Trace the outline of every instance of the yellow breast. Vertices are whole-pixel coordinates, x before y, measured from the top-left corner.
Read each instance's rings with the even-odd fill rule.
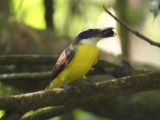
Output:
[[[80,44],[82,45],[78,45],[77,49],[76,47],[76,51],[75,55],[68,66],[52,81],[51,86],[53,87],[51,87],[52,89],[55,88],[64,86],[64,80],[68,83],[69,83],[84,76],[95,63],[96,63],[98,55],[98,49],[95,45],[85,44]]]
[[[73,59],[69,65],[65,70],[64,73],[65,71],[65,78],[63,79],[69,80],[66,82],[72,82],[74,80],[84,76],[89,70],[92,66],[93,65],[96,63],[98,55],[98,50],[96,46],[90,45],[84,44],[86,45],[79,45],[77,49],[76,53]]]

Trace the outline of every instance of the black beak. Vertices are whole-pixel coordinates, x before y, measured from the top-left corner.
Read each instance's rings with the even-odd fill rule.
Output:
[[[105,28],[99,29],[99,31],[97,35],[97,37],[104,37],[102,38],[108,37],[112,37],[117,34],[112,30],[115,28],[111,27],[108,27],[110,28]]]

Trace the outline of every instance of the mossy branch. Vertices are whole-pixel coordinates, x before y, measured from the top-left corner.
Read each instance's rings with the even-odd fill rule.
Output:
[[[77,87],[73,90],[59,89],[50,90],[42,91],[31,93],[13,96],[7,97],[0,97],[0,109],[15,109],[21,111],[27,111],[49,106],[56,106],[72,104],[82,104],[80,103],[86,104],[89,102],[93,102],[110,98],[121,96],[138,92],[140,92],[158,89],[160,88],[160,72],[150,72],[152,73],[147,73],[130,76],[108,81],[97,83],[97,87],[96,89],[91,85],[81,85],[81,87]]]

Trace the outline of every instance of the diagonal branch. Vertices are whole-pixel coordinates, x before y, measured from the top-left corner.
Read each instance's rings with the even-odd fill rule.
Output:
[[[145,36],[137,31],[128,26],[128,25],[121,20],[119,19],[115,16],[106,8],[104,7],[106,6],[103,6],[104,10],[111,16],[119,23],[123,26],[128,30],[134,34],[138,37],[146,41],[152,45],[159,47],[160,47],[160,43],[154,41]]]
[[[86,104],[89,102],[93,102],[106,99],[120,96],[134,93],[158,89],[160,88],[160,72],[150,72],[152,73],[147,73],[130,76],[113,80],[109,81],[102,82],[95,84],[97,85],[97,89],[91,85],[81,85],[80,87],[76,87],[74,90],[58,89],[42,91],[26,94],[19,95],[7,97],[0,97],[0,109],[16,109],[20,111],[27,111],[49,106],[55,106],[73,104],[82,104],[80,103]]]

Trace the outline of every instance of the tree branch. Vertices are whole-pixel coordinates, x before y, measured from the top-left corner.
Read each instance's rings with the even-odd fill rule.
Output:
[[[74,91],[62,89],[56,89],[52,90],[42,91],[26,94],[19,95],[7,97],[0,97],[0,109],[16,109],[20,111],[27,111],[49,106],[55,106],[73,104],[87,104],[87,102],[93,102],[106,99],[120,96],[134,93],[139,92],[154,90],[160,88],[160,72],[150,72],[152,73],[147,73],[126,77],[117,79],[109,81],[102,82],[95,84],[97,85],[97,89],[91,85],[82,85],[79,87],[75,87]]]
[[[24,113],[22,113],[18,111],[10,110],[6,110],[6,111],[3,117],[1,118],[0,119],[1,120],[19,120],[21,118]]]
[[[78,106],[80,105],[67,105],[65,106],[60,106],[47,108],[45,109],[32,114],[33,115],[30,115],[26,117],[21,118],[21,120],[43,120],[51,118],[57,116],[67,113],[71,111],[77,107]]]
[[[1,55],[0,58],[0,65],[9,65],[13,64],[20,65],[54,65],[57,60],[58,57],[50,55]]]
[[[21,65],[54,65],[57,60],[58,57],[49,55],[2,55],[4,56],[0,56],[0,64],[3,65],[8,65],[12,64]],[[145,72],[144,70],[137,70],[130,66],[127,66],[127,67],[123,65],[122,66],[116,65],[112,63],[106,61],[100,60],[99,60],[97,64],[94,66],[93,67],[94,69],[89,71],[88,75],[101,74],[109,74],[114,76],[115,77],[121,77]],[[14,74],[14,77],[12,74],[10,75],[5,74],[0,76],[0,81],[13,78],[14,79],[20,78],[18,77],[21,76],[23,80],[24,79],[28,78],[31,79],[36,79],[38,77],[39,80],[40,78],[38,73],[32,73],[28,74],[24,73],[26,74]],[[45,79],[46,78],[48,79],[49,72],[47,72],[45,73],[40,75],[41,77]],[[5,77],[8,76],[9,78]],[[35,76],[34,77],[34,78],[31,77]],[[17,75],[19,76],[16,76]]]
[[[119,23],[132,33],[136,35],[138,37],[146,41],[152,45],[159,47],[160,47],[160,43],[154,41],[143,35],[137,31],[128,26],[128,25],[121,20],[119,19],[115,16],[106,8],[104,7],[106,6],[103,6],[104,10],[111,16]]]
[[[0,81],[7,85],[10,85],[21,90],[26,91],[37,91],[45,89],[48,85],[50,81],[51,71],[50,72],[46,72],[28,73],[20,73],[4,74],[0,75]],[[113,76],[117,78],[136,74],[141,73],[147,72],[148,71],[141,70],[137,70],[130,66],[124,64],[124,62],[121,63],[123,63],[122,66],[111,63],[106,61],[100,60],[99,60],[97,64],[86,74],[88,75],[107,74],[108,74]],[[6,56],[0,56],[0,64],[13,64],[22,65],[20,64],[27,65],[31,64],[37,65],[44,64],[48,65],[55,64],[57,57],[53,56],[51,56],[45,55],[47,56],[41,55],[21,55],[23,56],[17,55],[8,55]],[[36,86],[32,86],[33,82],[37,85]],[[32,80],[32,84],[31,82]]]
[[[51,72],[36,72],[34,73],[19,73],[5,74],[0,75],[0,81],[5,82],[6,81],[21,80],[26,80],[29,81],[27,80],[33,81],[48,80],[49,80],[50,76],[51,76]]]
[[[34,73],[20,73],[4,74],[0,75],[0,80],[4,85],[8,85],[18,89],[19,90],[23,91],[24,92],[31,92],[36,91],[43,90],[48,86],[51,81],[50,80],[51,72],[38,72]]]
[[[88,73],[87,75],[105,74],[109,74],[117,78],[120,77],[122,77],[136,74],[141,73],[147,72],[148,71],[141,70],[137,70],[132,67],[121,66],[117,65],[101,60],[99,60],[97,64],[93,67],[95,69],[91,69]],[[20,73],[4,74],[0,75],[0,81],[4,82],[11,81],[19,80],[34,81],[49,80],[49,79],[51,75],[51,71],[49,72],[43,72],[27,73]],[[32,62],[34,63],[37,60],[35,58]],[[47,64],[50,62],[46,61]],[[42,57],[40,57],[37,61],[40,61],[38,60]],[[28,61],[26,60],[25,60],[23,61]],[[41,62],[37,63],[40,64],[40,63]]]

